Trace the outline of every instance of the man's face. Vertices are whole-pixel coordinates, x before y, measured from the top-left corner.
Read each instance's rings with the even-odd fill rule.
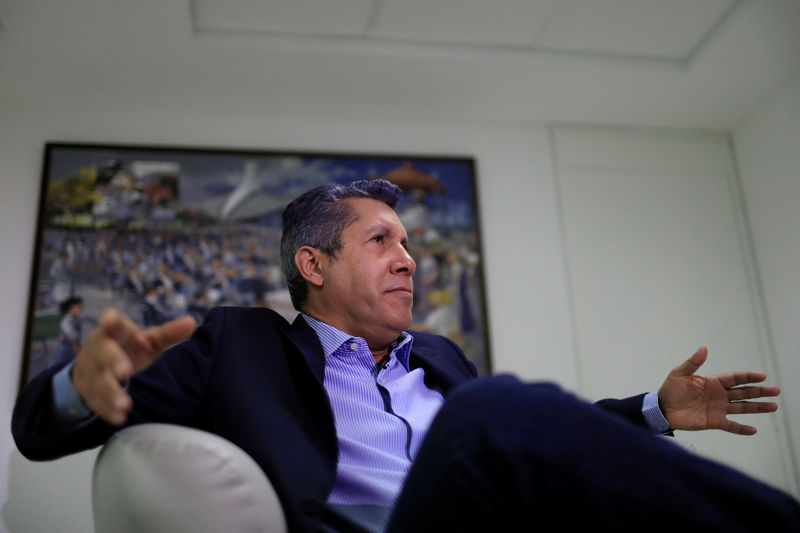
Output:
[[[317,310],[320,319],[354,336],[363,337],[373,349],[383,348],[397,338],[400,332],[410,327],[412,319],[413,288],[412,277],[416,264],[407,251],[407,234],[394,210],[380,201],[363,198],[345,199],[358,218],[343,230],[341,237],[342,246],[333,258],[323,253],[320,264],[323,283]]]

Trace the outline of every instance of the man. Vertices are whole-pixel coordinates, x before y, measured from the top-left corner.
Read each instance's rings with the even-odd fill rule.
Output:
[[[283,268],[294,305],[302,313],[291,325],[268,309],[217,308],[197,330],[189,317],[143,331],[115,310],[105,311],[72,366],[54,369],[35,378],[19,397],[12,424],[18,447],[30,459],[49,459],[103,443],[119,426],[149,421],[179,423],[215,432],[245,449],[265,471],[279,495],[291,531],[499,531],[517,528],[520,520],[544,530],[580,527],[662,529],[668,523],[743,530],[765,522],[788,530],[800,523],[798,505],[790,497],[732,470],[696,457],[652,433],[671,429],[718,429],[749,435],[756,429],[726,419],[728,413],[774,412],[776,403],[745,401],[779,394],[777,387],[748,385],[766,379],[758,372],[731,373],[705,378],[694,374],[708,355],[704,347],[670,373],[658,393],[589,405],[551,385],[524,384],[508,376],[476,379],[476,370],[454,343],[433,334],[405,331],[411,324],[413,258],[407,252],[407,234],[393,209],[401,191],[385,180],[319,186],[296,199],[285,210],[281,249]],[[170,344],[191,337],[161,354]]]
[[[82,298],[76,296],[72,296],[63,301],[59,306],[62,317],[59,326],[59,330],[58,339],[59,345],[55,353],[52,364],[59,365],[73,360],[81,347],[82,329],[80,315],[83,309],[83,302]]]

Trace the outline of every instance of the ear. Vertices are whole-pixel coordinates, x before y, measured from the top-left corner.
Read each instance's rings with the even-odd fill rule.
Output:
[[[313,285],[320,287],[323,285],[323,279],[321,265],[324,255],[319,249],[309,246],[302,246],[297,251],[294,257],[295,264],[303,278]]]

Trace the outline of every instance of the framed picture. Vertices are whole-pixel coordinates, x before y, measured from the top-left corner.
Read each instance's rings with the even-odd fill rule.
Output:
[[[199,321],[212,306],[268,306],[292,321],[297,316],[281,273],[279,256],[282,210],[296,196],[320,183],[385,178],[405,191],[396,209],[409,234],[409,251],[415,259],[413,328],[444,335],[458,343],[483,375],[491,371],[474,159],[462,157],[227,150],[220,149],[48,143],[45,148],[37,234],[21,379],[22,386],[46,367],[74,357],[84,336],[96,326],[99,313],[109,305],[118,308],[142,326],[150,326],[189,312]]]

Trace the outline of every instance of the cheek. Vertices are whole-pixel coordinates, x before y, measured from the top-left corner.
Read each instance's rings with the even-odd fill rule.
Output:
[[[366,292],[374,292],[380,289],[382,282],[381,272],[376,264],[368,262],[361,262],[355,266],[352,276],[353,283],[360,287]]]

